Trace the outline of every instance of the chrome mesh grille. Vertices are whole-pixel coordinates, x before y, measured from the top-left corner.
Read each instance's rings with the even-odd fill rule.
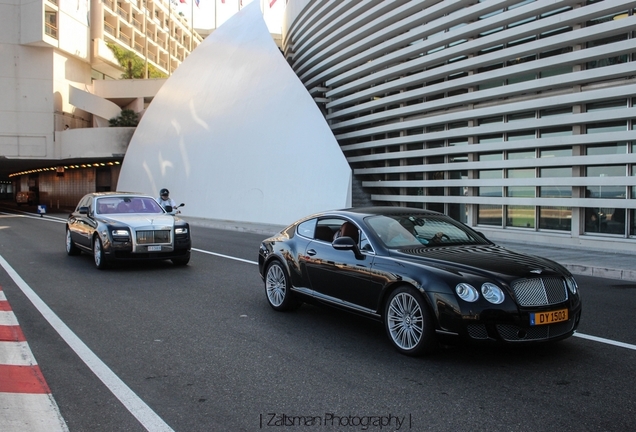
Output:
[[[532,340],[543,340],[560,336],[571,331],[574,324],[574,320],[548,325],[538,326],[522,329],[519,327],[512,325],[497,325],[496,327],[499,334],[503,339],[510,342]]]
[[[486,328],[485,325],[481,324],[471,324],[467,326],[467,329],[470,337],[474,339],[488,339],[488,333]]]
[[[141,231],[136,231],[136,239],[138,244],[170,244],[170,230],[145,230]]]
[[[512,287],[516,298],[519,305],[524,306],[540,306],[556,304],[567,300],[567,288],[563,279],[559,278],[537,278],[535,279],[523,279],[513,282]]]

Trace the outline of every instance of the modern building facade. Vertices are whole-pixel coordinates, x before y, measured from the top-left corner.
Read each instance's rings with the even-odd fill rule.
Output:
[[[119,80],[124,71],[109,44],[140,59],[144,65],[168,77],[202,40],[184,16],[178,14],[169,0],[79,0],[1,0],[0,5],[0,114],[0,196],[7,197],[20,190],[33,190],[38,194],[40,203],[56,206],[74,205],[84,193],[96,190],[111,190],[116,186],[120,165],[134,131],[131,127],[108,127],[110,119],[120,114],[123,109],[131,109],[140,116],[166,79],[134,80]]]
[[[447,213],[492,237],[632,250],[636,242],[636,3],[622,0],[591,1],[495,0],[468,2],[446,0],[342,1],[288,0],[283,31],[284,53],[293,69],[320,106],[357,179],[376,204],[422,207]]]

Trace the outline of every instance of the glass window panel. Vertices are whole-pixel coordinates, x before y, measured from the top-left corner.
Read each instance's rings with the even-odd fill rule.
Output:
[[[458,163],[467,162],[468,160],[468,155],[466,154],[460,154],[456,155],[450,155],[449,158],[449,162],[452,163]]]
[[[569,115],[572,113],[572,109],[569,105],[565,107],[560,107],[541,110],[540,111],[540,117],[547,117],[565,115]]]
[[[498,186],[486,186],[484,187],[479,187],[479,196],[499,197],[503,197],[502,187]],[[479,179],[503,179],[503,170],[483,170],[479,172]]]
[[[618,154],[627,154],[627,146],[624,142],[622,143],[588,146],[586,149],[586,155],[595,155]]]
[[[631,218],[630,217],[631,221],[630,235],[632,236],[636,236],[636,210],[630,210]]]
[[[613,100],[600,102],[590,103],[587,104],[586,107],[587,112],[590,112],[627,107],[627,99],[622,99],[618,100]]]
[[[453,139],[449,139],[448,141],[448,145],[451,146],[459,146],[468,145],[468,139],[466,138],[455,138]]]
[[[518,152],[508,152],[508,160],[528,159],[532,159],[535,158],[535,151],[520,151]]]
[[[507,211],[507,218],[506,225],[511,227],[528,228],[535,228],[535,217],[534,206],[508,206]]]
[[[503,160],[503,153],[499,152],[500,153],[494,153],[480,154],[479,157],[479,161],[496,161]]]
[[[501,116],[495,116],[497,117],[492,117],[480,119],[479,121],[479,125],[482,125],[496,123],[502,123],[503,121],[503,117]]]
[[[478,142],[479,143],[483,143],[502,142],[503,140],[503,136],[501,135],[487,135],[479,137]]]
[[[467,206],[464,204],[454,204],[450,203],[452,204],[448,204],[448,215],[452,218],[458,221],[463,223],[467,223],[468,218],[467,213]]]
[[[539,196],[546,198],[568,198],[572,197],[572,186],[565,186],[555,185],[553,186],[543,186],[539,188]],[[554,168],[540,168],[540,177],[544,177],[566,178],[572,176],[572,167],[556,167]]]
[[[626,186],[588,186],[586,189],[586,198],[626,198]],[[586,173],[587,177],[620,177],[626,175],[626,166],[591,166],[586,168]]]
[[[511,132],[507,134],[507,140],[510,141],[515,141],[522,140],[533,139],[537,136],[534,130],[530,130],[532,131],[523,131]]]
[[[565,231],[571,231],[571,223],[572,211],[570,207],[553,207],[545,206],[539,208],[539,228],[543,229]]]
[[[588,166],[586,169],[586,177],[618,177],[626,175],[626,166],[622,165],[612,165],[610,166]]]
[[[544,129],[540,130],[540,136],[543,138],[552,137],[567,136],[572,135],[572,129],[568,127],[560,127],[558,128],[552,128]]]
[[[599,233],[625,235],[626,210],[621,208],[617,209],[613,208],[585,208],[585,233]]]
[[[570,148],[556,148],[552,149],[545,149],[540,151],[540,157],[542,158],[557,157],[565,157],[572,156],[572,149]]]
[[[588,124],[586,128],[587,133],[590,134],[626,131],[627,129],[627,122],[609,122],[607,123]]]
[[[489,225],[502,226],[503,212],[502,206],[498,205],[480,204],[478,207],[478,224]]]
[[[534,111],[530,111],[528,112],[524,112],[512,114],[507,115],[507,121],[509,122],[520,121],[529,119],[533,119],[537,116],[536,115]]]

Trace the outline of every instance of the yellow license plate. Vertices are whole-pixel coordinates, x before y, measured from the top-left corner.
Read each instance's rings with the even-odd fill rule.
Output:
[[[569,310],[565,309],[555,311],[532,313],[530,315],[530,326],[551,324],[568,320],[568,311]]]

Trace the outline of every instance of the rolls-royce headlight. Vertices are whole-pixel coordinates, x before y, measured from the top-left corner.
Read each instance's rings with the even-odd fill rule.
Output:
[[[129,232],[126,230],[116,229],[112,231],[113,238],[114,237],[127,237],[129,236]]]
[[[175,229],[175,234],[186,234],[188,233],[188,229],[185,227],[178,227],[176,228]]]
[[[578,290],[578,287],[576,282],[574,278],[572,277],[567,277],[566,280],[566,284],[569,290],[572,294],[577,294]]]
[[[504,292],[497,286],[491,283],[487,282],[482,285],[481,290],[482,294],[487,301],[494,304],[500,304],[504,301],[505,297]]]
[[[456,286],[455,290],[458,296],[463,300],[467,302],[475,302],[479,298],[479,294],[476,288],[469,284],[465,283],[461,283]]]

